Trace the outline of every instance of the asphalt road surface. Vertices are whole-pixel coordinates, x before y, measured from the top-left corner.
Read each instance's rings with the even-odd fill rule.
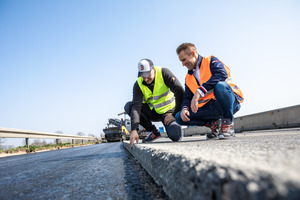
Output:
[[[159,199],[169,199],[159,186],[155,184],[153,180],[146,172],[127,151],[123,149],[121,143],[104,143],[102,144],[52,151],[23,155],[0,158],[0,199],[61,199]]]

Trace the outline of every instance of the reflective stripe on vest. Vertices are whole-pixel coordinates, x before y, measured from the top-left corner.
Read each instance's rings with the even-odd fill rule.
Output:
[[[169,90],[168,91],[158,96],[149,97],[148,100],[157,100],[162,97],[166,96],[170,93],[172,92]]]
[[[150,103],[149,102],[150,107],[153,107],[157,109],[158,108],[160,108],[167,105],[172,103],[175,102],[175,97],[172,97],[171,99],[165,102],[163,102],[159,104],[154,105]]]
[[[207,99],[203,99],[202,97],[202,100],[198,100],[198,104],[204,103],[204,104],[211,100],[211,98]],[[205,94],[207,95],[213,93],[214,90],[212,90],[214,89],[210,90]]]
[[[202,60],[199,72],[200,74],[200,83],[204,83],[206,82],[211,78],[212,74],[210,70],[211,55],[207,57],[203,57]],[[230,69],[223,63],[225,69],[228,75],[228,77],[225,81],[230,85],[234,93],[240,97],[238,99],[240,103],[244,101],[244,96],[240,88],[232,82],[230,71]],[[200,86],[198,84],[193,74],[187,74],[186,77],[186,84],[189,88],[194,94]],[[198,107],[201,107],[211,100],[211,99],[215,99],[214,95],[213,90],[209,90],[204,97],[199,99],[198,103]]]
[[[175,107],[175,100],[173,92],[171,92],[169,88],[165,85],[162,74],[162,68],[160,67],[155,67],[155,81],[154,85],[153,92],[146,86],[142,83],[144,78],[140,77],[137,80],[139,86],[142,92],[144,97],[144,101],[148,104],[151,110],[154,109],[159,114],[163,114],[172,109]]]

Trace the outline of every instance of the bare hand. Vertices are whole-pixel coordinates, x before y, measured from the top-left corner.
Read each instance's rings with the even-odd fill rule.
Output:
[[[136,130],[134,130],[131,132],[130,139],[130,148],[132,149],[134,142],[135,140],[137,144],[138,142],[139,144],[139,136]]]
[[[176,120],[175,119],[171,114],[169,114],[164,118],[164,122],[167,126],[168,125],[172,122]]]
[[[191,102],[191,107],[190,105],[192,112],[196,113],[198,109],[198,100],[199,100],[201,96],[199,92],[195,91],[197,92],[195,93]]]
[[[188,110],[186,109],[184,109],[182,110],[180,115],[182,120],[185,121],[189,121],[191,120],[187,117],[191,115],[190,114]]]

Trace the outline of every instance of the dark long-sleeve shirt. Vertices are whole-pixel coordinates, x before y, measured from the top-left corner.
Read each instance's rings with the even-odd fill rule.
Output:
[[[173,112],[171,113],[174,117],[178,111],[180,111],[181,107],[184,90],[182,86],[178,80],[169,69],[165,68],[162,68],[162,74],[165,85],[170,88],[170,90],[174,93],[175,99],[175,107]],[[137,130],[140,122],[140,116],[143,100],[143,94],[137,82],[138,81],[136,81],[133,87],[133,105],[131,113],[131,130]],[[152,92],[154,87],[155,79],[154,80],[151,84],[147,84],[147,83],[143,81],[143,84],[149,88]]]

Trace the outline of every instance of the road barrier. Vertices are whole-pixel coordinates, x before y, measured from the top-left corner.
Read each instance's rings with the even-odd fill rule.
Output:
[[[95,141],[99,140],[95,137],[88,136],[70,135],[55,133],[44,132],[36,131],[23,130],[10,128],[4,128],[0,127],[0,138],[25,138],[26,142],[26,144],[29,148],[29,138],[49,139],[56,139],[56,143],[58,143],[58,140],[61,139],[71,139],[73,144],[75,143],[75,140],[82,140],[82,144],[85,141]]]
[[[255,114],[248,115],[240,117],[237,117],[234,122],[235,124],[235,132],[247,131],[260,130],[274,129],[287,128],[291,128],[300,127],[300,105],[294,105],[296,106],[292,106],[284,108],[267,111]]]

